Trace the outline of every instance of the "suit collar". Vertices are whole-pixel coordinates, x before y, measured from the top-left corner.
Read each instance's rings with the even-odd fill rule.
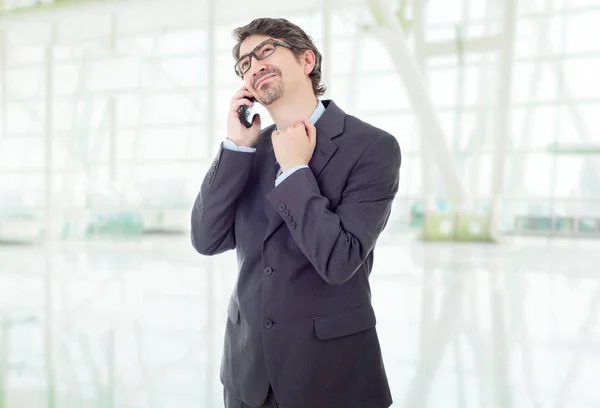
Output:
[[[315,125],[317,136],[316,145],[311,159],[309,165],[316,178],[334,154],[338,147],[333,140],[343,133],[344,127],[345,113],[331,100],[325,100],[323,103],[325,110]]]
[[[317,130],[317,144],[322,135],[332,140],[343,133],[345,117],[346,113],[332,100],[322,100],[321,103],[324,109],[322,112],[314,111],[313,115],[318,114],[314,124]],[[272,145],[270,145],[271,137],[272,132],[277,128],[276,124],[272,124],[261,131],[261,135],[259,140],[258,145],[265,143],[272,149]]]
[[[332,139],[340,135],[344,131],[345,112],[335,104],[334,100],[323,100],[322,102],[325,110],[315,125],[317,132],[317,136],[322,134],[326,136],[330,139]]]

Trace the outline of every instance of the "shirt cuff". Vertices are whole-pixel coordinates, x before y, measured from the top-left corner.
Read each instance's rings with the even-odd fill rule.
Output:
[[[308,168],[308,166],[306,165],[300,165],[291,168],[282,173],[276,180],[275,182],[275,186],[277,186],[282,182],[288,177],[296,171],[303,168]]]
[[[247,147],[243,146],[237,146],[235,143],[228,139],[223,140],[223,147],[229,150],[237,151],[242,152],[255,152],[256,148]]]

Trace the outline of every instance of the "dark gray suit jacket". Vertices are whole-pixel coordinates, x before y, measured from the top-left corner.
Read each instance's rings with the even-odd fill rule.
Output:
[[[271,138],[274,125],[262,130],[255,153],[237,152],[221,147],[202,184],[191,214],[192,244],[201,255],[213,255],[236,248],[239,270],[239,276],[230,300],[221,370],[221,381],[229,392],[250,406],[258,406],[265,400],[270,383],[282,408],[383,408],[391,406],[392,400],[382,359],[368,279],[373,265],[373,249],[388,220],[393,200],[398,190],[401,155],[399,144],[393,136],[342,111],[333,101],[325,100],[326,110],[316,124],[317,144],[308,168],[299,169],[275,188],[275,158]]]

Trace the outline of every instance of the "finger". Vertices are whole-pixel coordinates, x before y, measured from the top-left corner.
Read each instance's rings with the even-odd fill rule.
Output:
[[[250,92],[246,91],[247,92],[241,92],[238,94],[234,95],[234,97],[229,101],[232,102],[242,99],[250,99],[254,98],[252,94]]]
[[[244,98],[244,96],[250,97],[254,97],[253,96],[249,90],[244,86],[238,90],[234,95],[231,100],[231,102],[232,102],[239,99]]]
[[[312,145],[316,142],[316,129],[314,125],[308,119],[304,121],[304,125],[306,129],[307,133],[307,135]]]
[[[240,87],[236,93],[241,95],[242,94],[250,93],[249,89],[244,85],[241,87]]]
[[[260,128],[261,126],[261,118],[259,114],[254,114],[253,120],[252,122],[252,126]]]
[[[234,101],[231,103],[230,110],[231,113],[236,113],[240,106],[245,105],[251,107],[255,104],[254,103],[247,99],[243,98]]]

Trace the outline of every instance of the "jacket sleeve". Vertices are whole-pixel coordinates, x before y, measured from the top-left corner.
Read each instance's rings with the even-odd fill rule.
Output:
[[[242,152],[226,149],[221,145],[216,157],[204,178],[199,193],[196,198],[191,215],[191,238],[192,244],[196,251],[203,255],[215,255],[235,248],[235,238],[234,223],[237,199],[244,189],[250,175],[254,158],[254,153]]]
[[[296,243],[323,279],[329,284],[342,284],[351,278],[367,258],[388,221],[391,212],[392,202],[398,190],[401,153],[397,140],[385,132],[367,148],[355,165],[348,178],[341,201],[333,213],[330,209],[330,204],[327,198],[321,195],[317,181],[310,169],[298,170],[267,195],[268,200],[278,211],[286,223]],[[283,217],[282,213],[286,208],[291,217]]]

